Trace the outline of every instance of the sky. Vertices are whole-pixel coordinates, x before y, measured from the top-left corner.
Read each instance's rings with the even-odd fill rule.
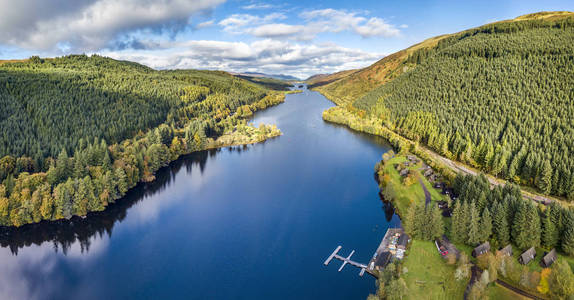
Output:
[[[292,75],[302,79],[312,75],[365,67],[388,55],[434,36],[455,32],[489,23],[539,11],[574,10],[574,0],[473,1],[373,0],[296,1],[280,0],[15,0],[0,0],[0,59],[20,59],[32,56],[51,57],[73,54],[98,54],[118,59],[135,61],[156,69],[207,69],[237,72],[256,72]]]

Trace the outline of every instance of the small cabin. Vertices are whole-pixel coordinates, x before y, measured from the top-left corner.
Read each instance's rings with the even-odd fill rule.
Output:
[[[384,269],[390,260],[392,256],[392,255],[390,252],[386,251],[381,253],[377,256],[377,257],[375,261],[375,267],[377,270],[381,270]]]
[[[477,257],[490,251],[490,246],[489,242],[486,242],[478,246],[472,251],[472,255],[475,257]]]
[[[511,244],[508,244],[507,246],[503,248],[499,251],[502,255],[511,256],[512,256],[513,252]]]
[[[520,255],[519,259],[518,259],[521,264],[525,265],[529,263],[530,261],[534,259],[536,255],[536,251],[534,247],[531,247],[531,248],[527,250],[523,253]]]
[[[410,240],[410,239],[408,235],[403,233],[399,238],[397,244],[397,248],[403,250],[405,250]]]
[[[402,170],[401,170],[399,174],[401,175],[399,176],[405,177],[409,174],[409,170],[408,169],[404,169]]]
[[[427,177],[428,177],[432,175],[433,175],[433,170],[429,168],[430,169],[428,169],[424,172],[424,176]]]
[[[552,249],[551,251],[544,256],[541,262],[541,266],[545,268],[547,268],[551,266],[556,260],[557,258],[557,254],[555,249]]]

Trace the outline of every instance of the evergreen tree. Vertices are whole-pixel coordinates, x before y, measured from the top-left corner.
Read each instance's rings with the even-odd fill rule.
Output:
[[[567,227],[564,232],[563,236],[562,237],[561,247],[564,252],[571,256],[574,256],[574,227]]]
[[[127,181],[127,177],[124,170],[121,168],[117,168],[115,171],[115,177],[119,194],[120,192],[119,196],[121,196],[125,195],[129,188],[128,185]]]
[[[528,207],[527,216],[527,223],[526,231],[530,238],[529,243],[529,247],[536,247],[540,246],[541,227],[540,218],[537,207],[530,202],[528,202],[527,207]]]
[[[440,238],[444,233],[444,224],[441,212],[437,205],[433,205],[431,209],[430,208],[431,213],[431,217],[429,221],[430,240],[434,240],[436,238]]]
[[[104,153],[102,164],[102,167],[104,171],[111,171],[112,167],[112,161],[110,157],[109,152],[106,150]]]
[[[549,194],[552,189],[552,168],[549,161],[548,160],[544,160],[542,166],[542,168],[537,181],[538,188],[545,194]]]
[[[514,218],[512,228],[512,238],[514,243],[521,249],[527,249],[529,244],[529,240],[530,238],[526,230],[527,226],[527,211],[526,204],[520,204],[517,208]]]
[[[543,222],[543,226],[542,243],[547,249],[555,248],[558,242],[558,232],[554,223],[552,219],[552,206],[548,206],[545,212]]]
[[[493,226],[494,236],[501,246],[504,246],[508,244],[510,240],[510,233],[507,214],[506,206],[500,203],[497,203],[494,215],[493,222]]]
[[[480,228],[479,226],[480,234],[480,239],[481,241],[485,241],[489,240],[489,239],[492,234],[492,218],[490,212],[487,207],[485,208],[482,214],[480,221]]]
[[[468,238],[467,243],[470,245],[475,245],[481,242],[481,236],[479,227],[480,217],[478,210],[474,202],[472,202],[470,206],[470,220],[468,230]]]
[[[417,236],[415,224],[416,212],[416,208],[414,203],[411,203],[402,221],[402,225],[406,232],[410,234],[413,237]]]

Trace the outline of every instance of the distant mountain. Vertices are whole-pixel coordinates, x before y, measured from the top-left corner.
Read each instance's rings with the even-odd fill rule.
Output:
[[[237,73],[237,75],[240,75],[254,77],[265,77],[279,80],[292,81],[299,81],[300,79],[296,77],[290,75],[276,74],[269,74],[254,72],[243,72],[241,73]]]

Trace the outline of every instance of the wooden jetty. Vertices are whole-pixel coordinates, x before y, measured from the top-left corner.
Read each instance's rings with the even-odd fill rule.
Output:
[[[353,261],[349,258],[354,254],[355,250],[352,250],[350,254],[346,257],[344,257],[337,254],[341,250],[342,246],[338,245],[336,248],[330,256],[325,260],[324,265],[326,266],[330,263],[333,258],[340,260],[343,262],[341,266],[338,270],[339,272],[348,264],[358,268],[361,269],[360,274],[358,275],[363,276],[367,267],[366,265]]]
[[[379,271],[387,265],[389,261],[393,258],[395,253],[394,250],[389,251],[392,238],[397,235],[403,235],[405,231],[401,228],[389,228],[386,233],[372,258],[367,265],[350,260],[355,251],[353,249],[347,257],[344,257],[338,254],[342,247],[341,245],[337,246],[330,256],[325,260],[324,265],[327,266],[333,259],[337,259],[343,262],[338,271],[340,271],[348,264],[358,268],[361,270],[359,274],[361,277],[366,272],[375,277],[379,277]]]

